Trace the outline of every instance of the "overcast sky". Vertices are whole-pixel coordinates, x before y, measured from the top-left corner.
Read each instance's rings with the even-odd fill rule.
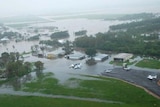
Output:
[[[107,13],[128,13],[147,12],[160,12],[160,0],[0,0],[0,16],[7,15],[30,14],[40,14],[49,13],[68,12],[75,12],[96,10],[103,11]]]

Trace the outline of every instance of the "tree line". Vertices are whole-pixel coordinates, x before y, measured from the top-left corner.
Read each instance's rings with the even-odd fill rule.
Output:
[[[159,31],[160,29],[160,17],[158,18],[156,18],[145,20],[135,22],[127,23],[116,25],[114,25],[109,27],[111,31],[114,31],[119,30],[117,31],[126,30],[128,32],[132,32],[130,33],[135,34],[140,33],[138,34],[143,33],[150,33],[155,31]]]
[[[60,31],[62,32],[58,32],[52,33],[50,37],[52,38],[50,39],[61,39],[69,37],[69,35],[68,31]]]
[[[86,35],[87,31],[88,30],[83,30],[75,32],[75,36],[77,36]]]
[[[132,36],[128,36],[128,34],[124,32],[122,34],[124,35],[117,35],[122,33],[117,33],[109,32],[107,33],[97,33],[95,37],[91,36],[86,36],[75,39],[74,43],[75,45],[75,46],[83,48],[92,48],[106,51],[115,52],[125,52],[132,53],[140,55],[153,56],[160,58],[160,41],[144,41],[144,38],[140,37],[137,37],[133,38]]]
[[[121,20],[132,20],[143,19],[141,20],[151,19],[155,17],[155,14],[151,13],[140,13],[136,14],[130,14],[122,16],[116,19]]]
[[[28,74],[33,71],[35,70],[33,69],[35,66],[36,73],[38,73],[42,72],[43,68],[43,63],[41,61],[37,61],[34,63],[28,62],[24,62],[21,58],[20,60],[20,55],[17,51],[16,53],[14,52],[9,53],[5,52],[1,54],[0,61],[0,75],[2,75],[6,78],[11,79],[9,78],[22,77],[24,75]]]
[[[21,36],[19,33],[10,31],[11,32],[6,32],[2,33],[4,34],[0,33],[0,39],[4,38],[5,37],[10,38],[8,39],[12,39],[12,38],[17,36],[17,35]]]
[[[77,38],[74,42],[75,46],[83,48],[92,48],[106,51],[115,52],[126,52],[141,55],[149,56],[153,56],[159,58],[160,58],[160,40],[159,36],[160,26],[160,18],[151,18],[153,19],[141,20],[143,21],[134,22],[123,24],[116,25],[110,26],[110,30],[108,32],[104,33],[98,33],[94,36],[86,36]]]

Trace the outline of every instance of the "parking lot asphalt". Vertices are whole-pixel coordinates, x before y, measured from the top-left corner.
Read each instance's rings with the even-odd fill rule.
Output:
[[[156,72],[141,70],[136,70],[132,69],[128,71],[125,70],[121,68],[116,68],[114,69],[110,72],[102,72],[101,74],[104,76],[112,77],[116,78],[121,79],[130,83],[132,83],[136,85],[142,86],[143,87],[149,91],[155,94],[160,97],[160,87],[157,83],[160,79],[160,72]],[[148,77],[148,75],[157,75],[157,79],[150,80],[146,77]]]

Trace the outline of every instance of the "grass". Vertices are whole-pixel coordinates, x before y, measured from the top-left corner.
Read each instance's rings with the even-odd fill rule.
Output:
[[[5,79],[6,80],[0,80],[0,85],[4,84],[5,83],[9,81]]]
[[[136,64],[136,66],[144,68],[158,69],[160,69],[160,61],[152,59],[144,59],[142,60]]]
[[[0,95],[0,106],[3,107],[107,107],[105,106],[112,107],[132,107],[134,106],[130,106],[126,104],[123,105],[119,104],[118,105],[114,104],[101,103],[97,102],[84,101],[74,100],[64,99],[60,99],[56,98],[58,99],[48,98],[40,97],[24,96],[14,96],[4,95]]]
[[[58,83],[58,80],[50,76],[43,76],[36,81],[29,83],[25,84],[25,88],[23,89],[24,91],[35,92],[39,92],[47,94],[65,95],[70,96],[76,96],[90,98],[96,98],[106,100],[116,101],[123,102],[125,107],[125,105],[140,107],[143,106],[147,107],[151,107],[155,105],[160,106],[160,100],[157,99],[147,93],[142,89],[140,89],[136,87],[120,81],[118,80],[107,78],[99,78],[99,80],[87,80],[73,79],[73,78],[66,81],[68,85],[70,81],[72,84],[73,82],[73,81],[78,83],[78,86],[76,83],[76,87],[71,87],[61,84]],[[118,104],[115,104],[115,106],[118,106]]]

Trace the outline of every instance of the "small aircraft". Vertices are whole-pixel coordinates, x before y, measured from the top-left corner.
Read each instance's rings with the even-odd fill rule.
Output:
[[[105,69],[104,72],[107,73],[111,72],[113,70],[111,69]]]
[[[129,65],[127,63],[123,63],[123,69],[127,71],[131,70],[131,68],[127,66]]]
[[[131,70],[131,68],[129,67],[124,67],[123,69],[127,71]]]
[[[75,64],[71,64],[70,68],[77,69],[81,69],[82,65],[81,63],[77,63]]]
[[[147,79],[148,78],[150,80],[157,79],[157,75],[152,76],[154,75],[148,75]]]

